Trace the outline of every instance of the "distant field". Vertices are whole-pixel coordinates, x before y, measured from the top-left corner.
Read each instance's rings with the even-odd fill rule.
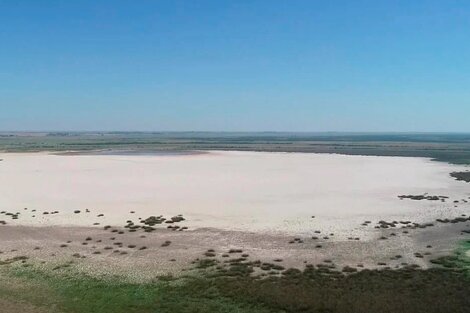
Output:
[[[405,133],[401,134],[319,133],[237,133],[181,132],[130,133],[120,132],[95,133],[73,132],[71,133],[0,133],[0,151],[16,152],[51,151],[131,150],[141,151],[196,150],[227,150],[325,153],[334,153],[356,155],[409,156],[429,157],[441,161],[459,164],[470,164],[470,134],[417,134]]]

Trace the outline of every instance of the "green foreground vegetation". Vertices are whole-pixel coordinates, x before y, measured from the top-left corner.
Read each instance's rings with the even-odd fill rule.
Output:
[[[197,262],[195,271],[180,278],[160,277],[149,283],[130,283],[116,277],[96,278],[81,274],[71,266],[56,267],[55,271],[41,269],[28,261],[19,259],[11,262],[4,262],[0,269],[0,299],[29,303],[38,308],[38,312],[80,313],[183,312],[323,312],[373,313],[380,312],[447,313],[470,312],[470,261],[467,253],[470,249],[470,241],[465,241],[457,249],[455,255],[435,260],[436,268],[422,270],[415,267],[405,267],[401,269],[366,270],[346,274],[329,266],[317,267],[309,266],[303,271],[290,269],[275,273],[271,271],[260,276],[257,267],[261,264],[238,259],[223,264],[212,259],[205,259]]]

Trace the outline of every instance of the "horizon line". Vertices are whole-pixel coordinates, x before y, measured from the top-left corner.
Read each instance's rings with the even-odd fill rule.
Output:
[[[266,130],[260,131],[240,130],[236,131],[216,130],[0,130],[0,134],[11,133],[54,133],[90,133],[88,134],[97,133],[146,133],[150,134],[155,133],[233,133],[260,133],[258,134],[267,133],[292,134],[470,134],[470,131],[396,131],[283,131]]]

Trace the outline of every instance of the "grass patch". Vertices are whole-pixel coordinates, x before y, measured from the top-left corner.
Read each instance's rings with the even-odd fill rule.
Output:
[[[444,256],[430,261],[435,265],[454,270],[455,271],[460,271],[470,277],[470,240],[462,240],[459,244],[453,255]]]
[[[25,301],[50,310],[53,306],[58,310],[53,312],[78,313],[105,313],[160,312],[164,313],[183,312],[193,313],[200,312],[236,312],[265,313],[269,311],[250,304],[225,297],[212,287],[211,281],[200,278],[192,278],[177,280],[159,279],[155,282],[143,283],[128,283],[116,278],[99,279],[70,271],[53,273],[32,267],[13,266],[8,268],[3,268],[0,273],[0,279],[9,281],[16,286],[26,286],[22,288],[14,288],[3,284],[0,288],[0,298],[18,301]]]
[[[200,269],[188,276],[182,278],[160,279],[146,283],[129,283],[115,277],[97,278],[78,273],[72,266],[56,271],[47,271],[33,266],[25,267],[18,263],[3,266],[0,271],[0,279],[10,283],[0,285],[0,298],[14,299],[31,303],[48,309],[55,308],[53,312],[78,313],[92,312],[96,313],[187,312],[236,312],[259,313],[336,312],[361,313],[378,312],[423,313],[468,312],[470,305],[470,278],[463,269],[455,266],[423,270],[409,267],[398,270],[367,270],[346,274],[328,267],[307,266],[303,271],[295,269],[272,269],[272,265],[266,263],[245,261],[238,259],[226,263],[223,267],[212,260],[207,262],[203,261],[196,264]],[[456,254],[459,261],[462,251],[469,248],[470,243],[464,241]],[[257,269],[269,266],[275,276]],[[259,277],[258,272],[265,274]],[[11,288],[18,285],[22,288]]]

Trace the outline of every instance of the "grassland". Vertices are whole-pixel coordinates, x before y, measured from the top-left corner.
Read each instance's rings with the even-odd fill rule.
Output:
[[[402,156],[415,156],[432,158],[438,160],[458,164],[470,164],[470,134],[364,134],[330,133],[213,133],[188,132],[130,133],[119,132],[94,133],[0,133],[0,151],[20,152],[43,151],[72,151],[111,150],[128,150],[148,152],[157,151],[208,150],[274,151],[285,152],[335,153],[357,155]]]
[[[355,313],[382,312],[421,313],[469,312],[470,270],[468,256],[463,252],[468,251],[470,242],[464,240],[454,254],[435,263],[437,267],[427,270],[408,267],[397,270],[365,270],[358,272],[341,271],[325,267],[307,266],[303,271],[292,269],[283,270],[281,275],[258,271],[263,264],[236,259],[222,265],[211,259],[200,260],[191,273],[179,278],[167,277],[156,277],[154,281],[146,283],[130,283],[115,277],[92,277],[77,273],[70,262],[52,272],[26,260],[19,259],[0,266],[0,278],[6,283],[0,284],[0,300],[32,305],[37,312],[87,313],[172,312],[249,312],[257,313],[280,312],[344,312]]]

